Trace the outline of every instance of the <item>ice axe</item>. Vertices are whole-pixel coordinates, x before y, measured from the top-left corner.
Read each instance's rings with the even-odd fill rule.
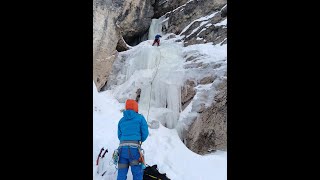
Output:
[[[100,164],[99,163],[99,160],[103,151],[104,151],[104,148],[101,148],[101,149],[96,161],[96,165]]]
[[[105,157],[105,155],[108,151],[108,149],[106,149],[101,158],[101,159]],[[101,176],[104,176],[107,171],[104,171]]]
[[[105,155],[108,151],[108,150],[107,148],[106,150],[103,154],[102,157],[103,159]]]

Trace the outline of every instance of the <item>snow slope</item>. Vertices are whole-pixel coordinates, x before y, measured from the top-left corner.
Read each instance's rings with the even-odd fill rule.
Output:
[[[173,180],[212,180],[227,180],[227,153],[220,151],[204,156],[196,154],[189,150],[181,141],[175,129],[168,129],[160,125],[160,129],[149,129],[150,135],[143,145],[143,149],[145,150],[145,159],[147,164],[152,165],[157,164],[160,172],[166,173],[169,178]],[[124,106],[124,104],[117,101],[111,93],[111,91],[106,91],[99,94],[94,86],[93,102],[94,106],[93,123],[93,173],[94,171],[93,178],[96,180],[115,180],[117,176],[117,172],[114,166],[110,163],[113,150],[117,148],[119,141],[117,137],[117,124],[122,115],[120,111]],[[106,155],[105,167],[107,165],[107,171],[106,175],[102,177],[96,174],[96,165],[95,167],[96,158],[102,146],[110,151]],[[131,171],[129,169],[128,176],[128,180],[132,179]]]

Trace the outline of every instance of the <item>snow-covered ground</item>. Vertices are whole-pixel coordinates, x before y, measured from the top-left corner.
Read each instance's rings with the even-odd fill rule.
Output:
[[[145,151],[145,160],[147,164],[152,165],[157,164],[160,172],[166,173],[169,178],[173,180],[227,180],[227,152],[218,151],[209,155],[202,156],[192,152],[181,141],[175,129],[168,129],[160,125],[160,129],[149,129],[150,133],[148,138],[143,144],[143,148]],[[94,91],[93,98],[94,111],[93,118],[93,169],[93,176],[95,180],[114,180],[117,176],[117,172],[111,161],[112,152],[118,147],[119,141],[117,137],[117,124],[122,116],[120,110],[124,108],[124,104],[117,101],[111,93],[111,91],[107,91],[100,93],[98,93],[94,85],[93,90]],[[96,174],[96,159],[99,152],[102,147],[106,148],[110,151],[106,154],[104,163],[108,172],[102,177]],[[128,180],[132,180],[131,170],[128,171]]]

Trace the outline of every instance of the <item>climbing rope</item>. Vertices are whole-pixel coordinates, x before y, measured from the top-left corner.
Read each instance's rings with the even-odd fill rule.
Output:
[[[151,99],[152,85],[155,78],[157,74],[159,67],[161,59],[161,52],[159,48],[159,50],[160,55],[159,60],[157,66],[156,72],[151,82],[150,94],[149,101],[148,109],[147,120],[149,124],[149,117],[150,105]]]

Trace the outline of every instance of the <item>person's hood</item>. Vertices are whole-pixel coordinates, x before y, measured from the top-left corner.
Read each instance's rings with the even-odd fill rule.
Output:
[[[123,116],[127,119],[129,119],[129,120],[134,118],[139,114],[137,113],[133,110],[127,110],[123,112]]]

